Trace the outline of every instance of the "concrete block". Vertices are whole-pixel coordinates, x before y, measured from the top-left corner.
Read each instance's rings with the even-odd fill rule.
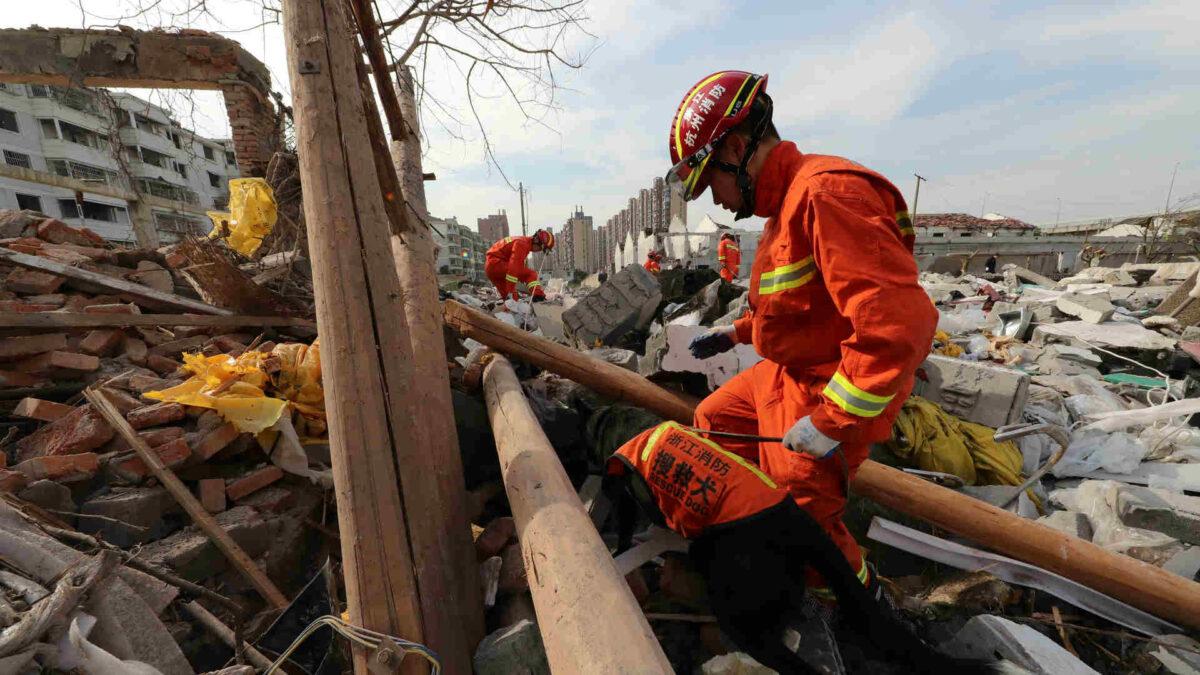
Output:
[[[1106,348],[1161,350],[1171,350],[1175,348],[1177,341],[1137,324],[1113,321],[1097,325],[1081,321],[1066,321],[1058,323],[1037,325],[1029,342],[1035,346],[1043,346],[1052,341],[1061,341],[1080,347],[1089,347],[1087,343]]]
[[[65,520],[69,523],[73,521],[71,514],[76,511],[76,506],[73,500],[70,488],[50,480],[38,480],[31,483],[17,493],[19,498],[36,505],[51,512],[57,517]]]
[[[1118,492],[1117,503],[1117,513],[1123,523],[1128,526],[1152,530],[1168,535],[1189,544],[1200,544],[1200,498],[1159,489],[1135,487],[1124,487]]]
[[[473,657],[474,672],[478,675],[508,675],[514,673],[525,675],[550,675],[550,670],[541,636],[536,623],[528,620],[523,620],[513,625],[500,629],[485,637],[480,643]]]
[[[581,344],[588,346],[599,344],[615,344],[620,337],[631,330],[645,327],[653,317],[662,298],[661,288],[655,277],[639,265],[630,265],[613,275],[610,280],[561,315],[565,331]]]
[[[13,415],[48,422],[52,422],[72,412],[75,408],[60,403],[33,398],[25,398],[20,401],[13,411]]]
[[[204,580],[225,570],[228,566],[227,560],[207,536],[194,525],[163,539],[145,545],[142,549],[142,557],[151,563],[165,565],[186,579],[196,582]],[[277,522],[263,518],[253,508],[240,506],[216,515],[215,520],[246,552],[252,558],[261,555],[269,546],[278,526]]]
[[[710,329],[700,326],[666,325],[662,331],[650,337],[646,344],[646,354],[639,362],[639,373],[648,377],[664,372],[688,372],[705,374],[709,387],[715,389],[736,375],[762,360],[751,345],[738,344],[730,351],[702,360],[693,357],[688,348],[690,341]]]
[[[1108,320],[1112,315],[1115,309],[1111,302],[1105,297],[1101,295],[1066,294],[1056,300],[1056,308],[1065,314],[1076,317],[1089,323],[1098,324]]]
[[[124,335],[122,331],[113,329],[101,329],[90,331],[80,344],[80,350],[86,354],[97,356],[107,356],[117,348],[122,342]]]
[[[67,333],[52,333],[29,336],[6,337],[0,340],[0,359],[21,359],[51,351],[64,350],[68,348]]]
[[[1024,372],[977,362],[967,361],[931,354],[917,371],[913,393],[940,405],[947,412],[961,419],[994,428],[1018,422],[1027,401],[1031,377]]]
[[[990,661],[1000,657],[1008,660],[1036,675],[1098,675],[1097,671],[1093,670],[1061,646],[1032,628],[1016,623],[995,615],[986,614],[976,616],[969,620],[953,639],[941,646],[944,651],[956,656],[985,659]]]
[[[89,404],[76,408],[70,413],[17,442],[17,462],[41,456],[68,455],[93,451],[108,442],[115,433],[98,413],[92,410]]]
[[[10,292],[28,295],[35,295],[52,294],[65,282],[65,278],[45,272],[21,268],[14,268],[9,274],[5,281],[5,288]]]
[[[537,320],[538,326],[546,338],[556,340],[564,337],[563,322],[562,315],[567,307],[563,305],[538,303],[531,306]]]
[[[126,549],[135,544],[161,539],[180,527],[183,523],[181,515],[184,511],[164,487],[144,488],[139,487],[107,494],[85,502],[80,509],[80,514],[103,516],[107,519],[80,517],[78,527],[82,531],[89,534],[99,534],[105,541]]]
[[[1060,510],[1038,519],[1038,522],[1061,532],[1082,540],[1091,542],[1093,533],[1093,528],[1087,516],[1080,512]]]
[[[612,347],[598,347],[585,352],[590,356],[624,368],[634,372],[638,372],[638,354],[631,350]]]
[[[279,467],[272,465],[253,472],[228,484],[226,490],[228,498],[232,501],[236,501],[277,481],[283,477],[283,472]]]
[[[135,429],[166,425],[183,419],[186,415],[185,407],[178,403],[165,402],[140,408],[127,414],[126,418],[130,425]]]

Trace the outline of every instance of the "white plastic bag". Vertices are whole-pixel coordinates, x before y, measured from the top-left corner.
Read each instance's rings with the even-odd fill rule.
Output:
[[[1094,530],[1092,542],[1110,551],[1123,552],[1133,548],[1146,549],[1169,547],[1177,542],[1173,537],[1154,531],[1125,526],[1120,520],[1116,512],[1118,495],[1123,486],[1115,481],[1084,480],[1078,488],[1058,490],[1051,493],[1050,498],[1052,502],[1069,510],[1084,513],[1088,518]]]
[[[983,326],[986,320],[986,315],[981,309],[974,308],[955,313],[950,313],[939,310],[939,319],[937,328],[948,333],[969,333],[979,331]]]
[[[1108,433],[1093,431],[1084,431],[1073,434],[1071,444],[1062,458],[1051,470],[1056,477],[1081,476],[1101,470],[1111,473],[1126,474],[1133,472],[1142,461],[1148,452],[1148,448],[1138,438],[1126,433]]]

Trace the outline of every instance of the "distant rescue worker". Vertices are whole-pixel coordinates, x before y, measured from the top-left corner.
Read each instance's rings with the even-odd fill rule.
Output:
[[[718,262],[721,278],[730,283],[739,276],[740,259],[740,249],[733,234],[727,232],[722,234],[718,246]]]
[[[653,274],[658,274],[660,271],[660,261],[662,257],[661,254],[656,251],[651,250],[648,254],[647,258],[643,265],[645,269]]]
[[[519,282],[525,283],[534,302],[546,299],[536,272],[526,266],[525,261],[530,252],[549,251],[553,249],[555,239],[553,233],[539,228],[532,236],[506,237],[491,246],[486,255],[485,272],[489,280],[496,286],[502,300],[506,300],[510,295],[515,300],[519,300],[515,285]]]
[[[697,358],[708,358],[742,343],[752,344],[764,360],[726,383],[697,406],[696,427],[782,438],[782,443],[724,440],[724,447],[756,462],[764,472],[789,490],[796,502],[822,525],[864,582],[868,576],[860,549],[842,521],[847,485],[868,454],[868,443],[885,440],[913,384],[913,374],[930,349],[938,314],[917,282],[918,270],[912,253],[915,234],[902,194],[881,175],[842,157],[801,153],[794,143],[781,140],[772,121],[772,101],[766,93],[767,76],[726,70],[704,78],[688,91],[673,119],[668,142],[673,165],[665,179],[688,201],[712,187],[713,201],[742,219],[754,215],[768,219],[758,243],[751,271],[747,313],[731,326],[716,328],[694,339],[689,348]],[[819,576],[809,569],[808,587],[815,597],[830,597]],[[846,462],[827,459],[839,445]]]

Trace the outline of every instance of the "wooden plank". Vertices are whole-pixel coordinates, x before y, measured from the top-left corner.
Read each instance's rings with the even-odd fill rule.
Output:
[[[232,315],[158,314],[94,314],[54,312],[40,313],[0,313],[0,328],[44,329],[50,331],[73,328],[111,328],[135,326],[158,326],[169,327],[190,326],[237,327],[264,327],[271,326],[317,328],[315,321],[297,317]]]
[[[0,248],[0,263],[6,263],[53,274],[116,294],[125,294],[138,299],[140,304],[157,309],[188,311],[218,315],[230,315],[234,312],[168,293],[161,292],[143,285],[118,279],[102,274],[56,262],[48,259],[16,252],[8,249]]]
[[[672,673],[673,671],[635,597],[589,517],[529,404],[508,359],[496,354],[487,367],[483,377],[484,392],[508,498],[516,524],[530,588],[549,664],[554,673]]]
[[[157,455],[144,440],[140,438],[107,396],[102,389],[90,388],[83,392],[85,397],[109,424],[134,450],[158,480],[184,509],[196,524],[266,600],[276,608],[285,609],[290,603],[265,574],[225,530],[221,528],[190,491],[179,479],[172,470],[165,466]]]
[[[410,540],[410,527],[435,527],[440,524],[406,517],[407,485],[400,485],[397,456],[418,451],[414,441],[413,395],[425,387],[415,382],[403,295],[391,255],[389,225],[372,150],[356,68],[358,57],[344,4],[338,0],[283,0],[283,19],[309,246],[318,323],[322,336],[323,375],[349,619],[349,623],[423,644],[425,622]],[[353,651],[355,673],[367,673],[367,651],[356,647]],[[404,659],[399,670],[406,673],[424,672],[420,659]],[[446,659],[438,644],[428,644]],[[466,669],[447,668],[447,672],[470,672]]]

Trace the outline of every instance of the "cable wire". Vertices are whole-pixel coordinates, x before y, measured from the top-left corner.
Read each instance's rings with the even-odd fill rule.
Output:
[[[326,615],[316,619],[306,627],[270,667],[265,670],[264,675],[272,675],[309,636],[322,626],[328,626],[351,642],[367,649],[376,649],[385,641],[390,641],[398,647],[406,654],[415,654],[430,662],[432,667],[431,675],[441,675],[441,662],[436,653],[423,645],[399,638],[352,625],[337,617]]]

